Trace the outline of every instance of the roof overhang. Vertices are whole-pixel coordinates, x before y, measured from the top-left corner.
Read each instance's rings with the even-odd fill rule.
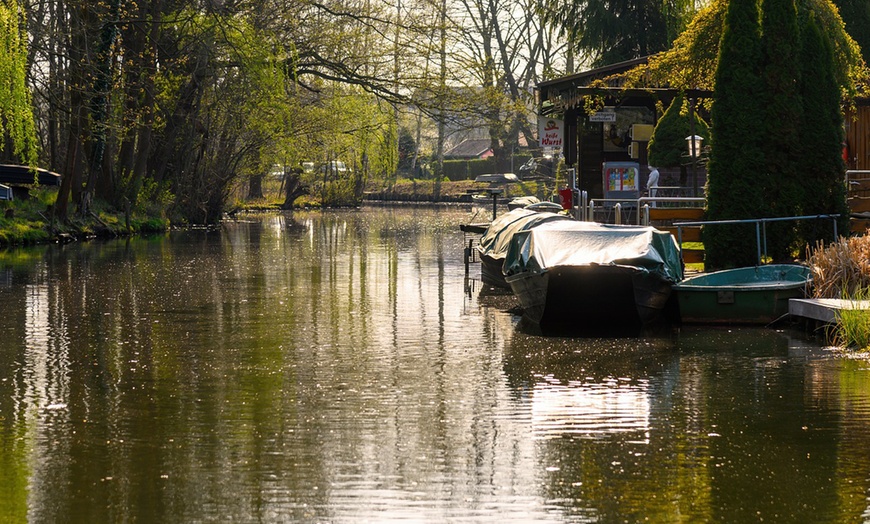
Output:
[[[690,99],[704,99],[713,97],[713,91],[697,89],[681,90],[669,88],[628,88],[578,85],[568,77],[561,82],[549,82],[547,86],[539,83],[539,113],[543,115],[555,113],[563,113],[569,110],[578,110],[585,113],[585,100],[589,97],[599,97],[605,99],[605,104],[615,106],[636,104],[638,100],[654,100],[668,103],[680,93]]]
[[[36,179],[40,185],[53,186],[59,186],[61,182],[61,175],[41,168],[32,168],[27,166],[15,165],[0,165],[0,183],[11,184],[33,184]]]

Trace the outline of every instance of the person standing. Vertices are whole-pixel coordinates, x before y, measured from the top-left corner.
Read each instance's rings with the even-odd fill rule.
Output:
[[[659,184],[659,172],[657,168],[650,165],[648,167],[650,171],[647,182],[648,197],[655,197],[657,192],[657,188]],[[651,202],[651,207],[657,207],[655,201]]]

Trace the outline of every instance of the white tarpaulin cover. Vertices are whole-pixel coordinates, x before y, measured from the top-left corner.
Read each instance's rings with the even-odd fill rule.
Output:
[[[557,266],[615,265],[637,267],[676,282],[682,279],[682,264],[678,246],[670,233],[660,231],[652,227],[610,225],[570,220],[544,223],[532,229],[516,232],[511,236],[503,268],[506,276],[528,271],[538,272]]]
[[[565,215],[549,212],[539,212],[520,208],[515,209],[496,218],[490,225],[479,241],[478,248],[480,253],[495,259],[503,259],[507,251],[511,237],[518,231],[531,229],[547,222],[558,221],[573,221],[572,217]]]

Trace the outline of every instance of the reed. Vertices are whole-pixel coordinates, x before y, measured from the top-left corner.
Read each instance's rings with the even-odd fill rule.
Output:
[[[843,309],[838,312],[836,326],[834,332],[834,343],[838,346],[863,350],[870,348],[870,310],[862,309],[857,306],[850,309]],[[845,299],[856,302],[869,300],[870,296],[870,290],[864,289],[858,291],[855,296],[848,297]]]
[[[825,246],[820,243],[808,253],[808,262],[813,274],[813,297],[818,298],[845,298],[857,296],[870,288],[870,237],[866,236],[842,238],[837,242]]]
[[[870,300],[870,237],[860,237],[842,238],[837,242],[825,246],[820,243],[808,254],[808,262],[813,272],[813,297],[818,298],[837,298],[855,302],[855,307],[840,310],[837,315],[837,322],[833,329],[833,343],[844,348],[868,349],[870,345],[870,310],[859,307],[856,302]]]

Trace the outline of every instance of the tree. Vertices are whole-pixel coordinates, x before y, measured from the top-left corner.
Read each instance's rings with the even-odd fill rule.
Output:
[[[720,46],[723,35],[726,13],[730,4],[730,0],[712,0],[709,4],[695,16],[685,31],[679,35],[669,50],[650,57],[648,65],[639,66],[626,75],[627,86],[635,87],[649,85],[667,85],[679,89],[714,89]],[[846,95],[851,96],[855,94],[857,86],[868,81],[868,71],[861,57],[861,50],[845,30],[843,22],[830,0],[799,0],[797,6],[800,17],[809,12],[814,13],[820,28],[830,41],[834,56],[834,78]]]
[[[759,116],[764,114],[762,97],[757,96],[761,80],[760,70],[762,53],[759,8],[756,0],[731,0],[728,6],[716,70],[716,97],[711,113],[713,131],[711,153],[708,170],[706,218],[712,220],[757,218],[765,216],[768,208],[765,197],[756,183],[759,167],[764,165],[764,152],[762,145],[765,135],[765,126]],[[756,240],[753,226],[714,225],[705,228],[703,234],[705,249],[705,269],[710,270],[727,267],[750,266],[756,263]]]
[[[572,42],[576,50],[590,61],[593,66],[600,66],[651,55],[668,49],[672,41],[683,29],[687,20],[695,11],[694,2],[683,0],[671,0],[660,2],[638,2],[627,0],[619,0],[614,2],[598,0],[583,0],[568,3],[551,0],[545,2],[542,7],[546,20],[560,28],[560,34]]]
[[[843,183],[845,167],[841,152],[844,135],[841,101],[833,72],[833,53],[829,42],[824,36],[814,15],[809,13],[804,29],[799,63],[801,67],[801,90],[803,105],[803,124],[799,143],[813,146],[800,148],[797,177],[808,190],[804,192],[801,204],[801,214],[809,215],[822,214],[840,214],[839,231],[846,232],[849,222],[845,187]],[[828,222],[810,221],[801,225],[802,237],[809,246],[815,246],[818,240],[833,240]]]
[[[862,51],[865,62],[870,61],[870,3],[866,0],[834,0],[834,1],[845,24],[845,30],[855,41]]]
[[[800,68],[794,65],[799,63],[800,37],[794,0],[762,0],[762,36],[761,79],[763,88],[755,93],[765,107],[762,119],[764,142],[759,144],[765,149],[764,161],[756,171],[755,182],[759,191],[764,194],[767,204],[766,214],[755,216],[759,218],[797,216],[801,207],[802,193],[798,159],[801,147],[800,132],[803,126],[803,107],[799,90],[800,84]],[[770,223],[767,227],[767,252],[774,260],[786,262],[794,259],[792,253],[795,247],[797,223],[789,222]]]
[[[657,123],[648,145],[648,156],[649,164],[658,167],[681,167],[681,185],[685,186],[685,180],[687,176],[683,153],[686,149],[686,137],[692,134],[688,104],[683,93],[680,93],[672,102]],[[709,142],[710,135],[708,125],[700,118],[696,112],[692,112],[695,121],[694,133],[703,137],[705,141]]]
[[[459,0],[464,12],[457,16],[470,28],[458,31],[462,45],[458,48],[466,51],[460,55],[463,72],[467,70],[468,78],[458,79],[465,85],[468,99],[464,106],[456,107],[459,111],[469,115],[471,124],[483,123],[489,130],[490,143],[499,169],[508,170],[511,164],[511,155],[520,145],[520,136],[531,139],[534,134],[529,118],[534,103],[532,85],[553,67],[551,59],[562,47],[557,43],[553,28],[544,23],[541,14],[541,0],[527,0],[518,6],[515,1],[495,0]]]
[[[830,97],[852,96],[869,76],[857,46],[845,31],[835,7],[828,0],[799,0],[796,5],[776,0],[764,1],[766,13],[762,15],[753,0],[745,2],[714,0],[675,42],[674,48],[650,59],[648,66],[640,67],[626,75],[627,84],[634,87],[665,82],[674,87],[713,89],[711,155],[708,167],[707,218],[711,220],[784,216],[821,208],[842,209],[840,197],[826,197],[837,192],[834,187],[810,186],[800,177],[805,167],[797,155],[812,150],[824,151],[828,159],[820,164],[827,166],[840,161],[832,148],[823,144],[825,140],[841,136],[841,131],[830,133],[826,139],[806,133],[808,126],[806,108],[818,98],[801,90],[801,77],[818,84],[819,77],[832,81],[825,86]],[[706,264],[708,269],[756,264],[755,232],[747,228],[741,233],[737,226],[710,226],[705,229]],[[830,68],[817,69],[818,62],[807,72],[794,65],[809,66],[805,58],[798,59],[797,48],[807,30],[802,28],[810,15],[814,18],[833,56]],[[789,258],[805,240],[795,236],[792,225],[786,233],[775,226],[768,231],[768,251],[776,258]],[[758,24],[759,16],[765,20],[765,55],[758,46],[763,34]],[[772,123],[770,128],[758,129],[762,119]],[[826,105],[825,113],[833,118],[832,106]]]
[[[4,153],[7,159],[15,158],[34,167],[37,161],[36,136],[32,109],[31,96],[26,83],[28,50],[26,36],[20,24],[22,18],[22,8],[16,0],[8,0],[0,3],[0,73],[0,141],[0,152]]]

